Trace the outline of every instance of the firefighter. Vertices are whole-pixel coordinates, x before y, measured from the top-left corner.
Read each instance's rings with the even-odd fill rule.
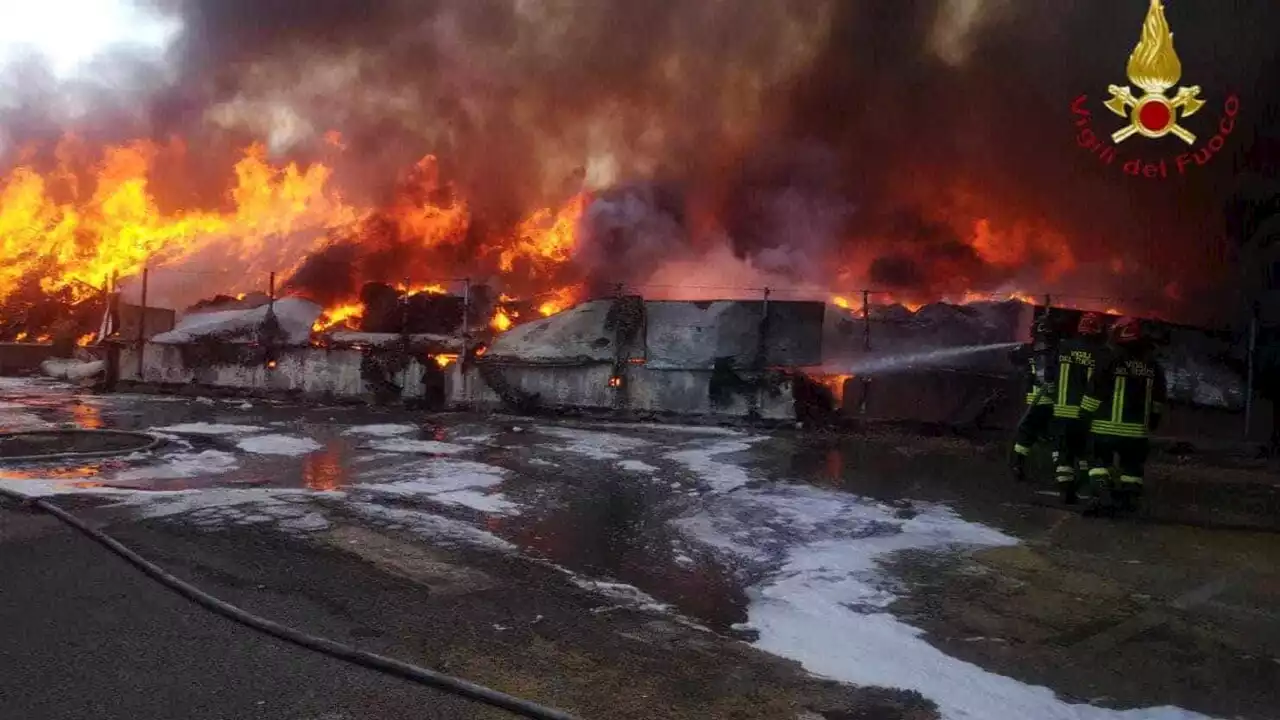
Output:
[[[1033,339],[1029,346],[1023,346],[1018,354],[1019,361],[1027,363],[1029,386],[1026,398],[1027,408],[1018,424],[1010,462],[1015,479],[1020,482],[1025,481],[1027,460],[1033,445],[1047,437],[1053,417],[1054,398],[1056,389],[1046,371],[1056,353],[1057,337],[1046,310],[1033,326]]]
[[[1127,512],[1135,509],[1143,487],[1144,468],[1149,446],[1149,433],[1158,427],[1166,399],[1166,382],[1163,370],[1154,358],[1154,346],[1144,341],[1140,321],[1136,318],[1121,318],[1111,330],[1111,344],[1099,363],[1080,402],[1080,419],[1090,423],[1090,439],[1093,445],[1093,458],[1088,475],[1096,490],[1090,510],[1094,512],[1113,509]],[[1113,473],[1113,465],[1118,469],[1118,478]]]
[[[1088,453],[1089,425],[1080,419],[1080,403],[1086,392],[1098,361],[1106,349],[1104,317],[1099,313],[1087,312],[1080,316],[1076,336],[1061,343],[1054,363],[1050,368],[1050,374],[1055,382],[1053,421],[1055,479],[1064,503],[1069,505],[1077,503],[1079,482],[1077,472],[1088,469]]]

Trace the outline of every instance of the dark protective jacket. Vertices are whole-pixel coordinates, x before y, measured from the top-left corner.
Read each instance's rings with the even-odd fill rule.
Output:
[[[1055,391],[1053,400],[1055,417],[1064,418],[1080,418],[1080,403],[1085,395],[1099,360],[1106,352],[1106,346],[1100,338],[1080,337],[1062,342],[1049,368],[1049,375],[1053,380]]]
[[[1049,339],[1038,339],[1032,343],[1024,344],[1013,351],[1012,358],[1015,363],[1024,366],[1027,384],[1026,404],[1031,405],[1053,405],[1056,391],[1056,385],[1050,367],[1056,359],[1056,343]]]
[[[1158,427],[1167,397],[1166,379],[1162,368],[1147,351],[1113,348],[1099,354],[1099,361],[1080,403],[1080,417],[1089,421],[1091,432],[1096,435],[1138,438],[1146,438],[1150,432]]]

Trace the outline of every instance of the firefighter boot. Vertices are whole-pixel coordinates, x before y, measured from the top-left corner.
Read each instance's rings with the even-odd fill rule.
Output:
[[[1113,516],[1115,512],[1115,500],[1109,471],[1102,468],[1094,468],[1089,471],[1088,475],[1092,493],[1092,497],[1089,503],[1083,511],[1086,516]]]
[[[1121,483],[1117,487],[1113,494],[1115,498],[1117,509],[1120,513],[1130,514],[1134,513],[1138,510],[1139,502],[1142,492],[1142,485],[1127,478],[1123,478]]]
[[[1010,457],[1010,464],[1012,473],[1015,481],[1019,483],[1025,483],[1027,480],[1027,470],[1026,470],[1029,448],[1021,445],[1015,445],[1014,449]]]
[[[1055,469],[1055,476],[1057,487],[1063,502],[1066,505],[1075,505],[1078,501],[1078,484],[1074,468],[1069,466],[1060,464]]]

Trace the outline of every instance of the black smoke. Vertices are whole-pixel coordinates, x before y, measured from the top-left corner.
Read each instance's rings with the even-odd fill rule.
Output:
[[[858,266],[860,276],[841,280],[888,290],[912,285],[949,291],[960,281],[991,290],[1016,281],[1032,292],[1177,296],[1198,310],[1228,304],[1219,290],[1236,272],[1225,249],[1224,203],[1235,187],[1239,161],[1267,130],[1260,123],[1277,101],[1275,33],[1280,29],[1280,6],[1266,0],[1168,0],[1167,11],[1188,84],[1202,85],[1208,106],[1185,124],[1203,137],[1211,135],[1228,91],[1239,95],[1243,114],[1225,148],[1210,165],[1162,182],[1131,178],[1077,147],[1070,102],[1085,93],[1099,134],[1119,127],[1101,106],[1108,84],[1126,84],[1125,65],[1147,8],[1145,0],[985,0],[740,0],[734,3],[598,0],[531,3],[512,0],[148,0],[152,6],[182,18],[187,30],[171,56],[177,79],[152,93],[144,129],[156,136],[270,136],[278,153],[306,154],[325,130],[340,130],[348,145],[339,173],[356,196],[386,197],[397,171],[432,152],[485,228],[507,228],[535,208],[556,205],[577,189],[578,169],[586,167],[586,182],[682,188],[684,208],[671,213],[668,200],[655,201],[656,211],[680,227],[666,235],[694,247],[719,234],[738,256],[806,284],[830,283],[841,265]],[[1032,242],[1026,263],[995,264],[975,253],[965,238],[976,218],[988,218],[994,231],[1067,238],[1075,268],[1054,272],[1053,242]],[[582,255],[595,275],[635,277],[655,256],[642,252],[627,266],[592,261],[627,243],[628,233],[607,212],[609,233]],[[1121,157],[1173,158],[1183,149],[1169,141],[1132,140],[1119,148]],[[982,7],[981,18],[968,32],[940,32],[939,16],[965,5]],[[297,116],[285,130],[267,108],[289,106]]]

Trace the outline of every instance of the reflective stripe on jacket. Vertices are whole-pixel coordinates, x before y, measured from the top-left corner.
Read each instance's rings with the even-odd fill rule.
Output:
[[[1054,416],[1061,418],[1079,418],[1081,402],[1085,396],[1101,353],[1105,351],[1105,346],[1096,340],[1084,338],[1076,338],[1063,343],[1057,355],[1054,374],[1056,379],[1056,391],[1054,401]]]
[[[1128,351],[1111,355],[1101,362],[1088,382],[1088,389],[1079,404],[1080,415],[1090,420],[1091,431],[1095,434],[1124,437],[1145,438],[1161,414],[1166,397],[1166,385],[1162,368],[1154,360],[1140,357]]]

